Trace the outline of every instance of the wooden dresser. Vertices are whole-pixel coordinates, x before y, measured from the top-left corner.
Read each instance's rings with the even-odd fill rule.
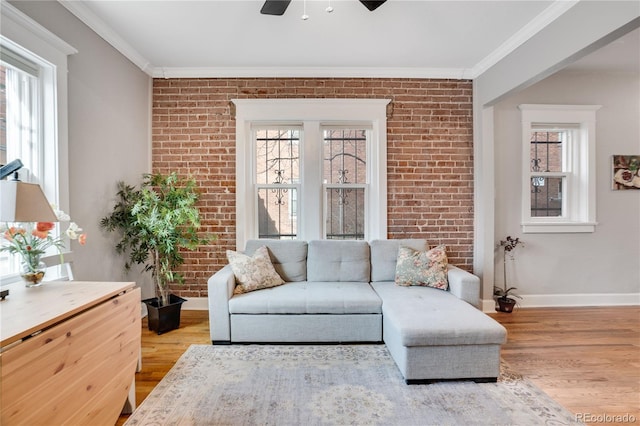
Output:
[[[10,294],[0,305],[0,406],[1,410],[0,423],[4,426],[23,424],[30,425],[44,424],[49,425],[114,425],[134,385],[134,379],[139,357],[141,336],[140,291],[132,282],[110,282],[54,281],[35,288],[27,288],[21,283],[10,286]]]

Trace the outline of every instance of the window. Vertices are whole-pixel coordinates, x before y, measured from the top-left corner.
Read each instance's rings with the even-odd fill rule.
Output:
[[[19,172],[20,180],[28,182],[40,183],[44,171],[42,159],[40,109],[42,104],[41,89],[38,65],[30,61],[20,54],[3,47],[0,53],[0,163],[4,164],[19,158],[25,166]]]
[[[519,105],[522,113],[523,148],[522,225],[524,233],[593,232],[596,224],[595,219],[595,112],[600,106],[552,105]]]
[[[247,239],[260,238],[297,239],[363,239],[386,238],[386,106],[389,100],[321,99],[233,100],[236,107],[236,145],[237,149],[236,182],[237,248],[243,249]]]
[[[366,208],[367,182],[366,154],[369,137],[367,129],[344,129],[326,128],[323,132],[323,182],[325,197],[325,238],[330,239],[364,239],[365,235],[364,229]]]
[[[25,166],[19,172],[20,180],[39,184],[50,202],[55,203],[68,213],[68,174],[66,156],[67,149],[66,102],[67,80],[67,55],[76,53],[76,50],[9,4],[4,3],[0,9],[3,24],[0,37],[0,165],[19,158]],[[17,272],[18,262],[3,251],[0,255],[0,277],[3,285],[18,279]]]
[[[299,190],[300,160],[300,140],[301,128],[259,128],[254,133],[255,155],[255,185],[257,194],[257,206],[259,238],[291,239],[296,238],[298,230],[297,225],[298,221],[297,194]]]

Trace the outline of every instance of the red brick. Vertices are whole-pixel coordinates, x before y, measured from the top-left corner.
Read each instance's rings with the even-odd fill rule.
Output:
[[[195,176],[203,195],[200,202],[203,219],[203,232],[215,233],[219,239],[194,252],[184,252],[186,261],[181,269],[187,284],[182,287],[176,286],[171,289],[184,297],[207,297],[207,278],[226,264],[225,250],[235,248],[235,117],[231,116],[230,100],[236,98],[378,98],[393,99],[393,115],[387,121],[388,135],[388,238],[426,238],[431,245],[447,243],[450,262],[470,271],[473,263],[473,192],[472,85],[468,80],[339,78],[323,79],[289,78],[222,78],[218,79],[154,79],[153,87],[152,148],[152,167],[154,171],[170,172],[175,170],[182,174]]]

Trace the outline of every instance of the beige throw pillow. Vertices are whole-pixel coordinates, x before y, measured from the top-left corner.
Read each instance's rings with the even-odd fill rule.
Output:
[[[402,246],[399,249],[396,267],[395,283],[400,286],[426,286],[446,290],[448,289],[447,266],[448,262],[444,245],[440,245],[425,252]]]
[[[261,289],[273,287],[286,283],[275,270],[269,256],[268,250],[266,246],[262,246],[255,251],[252,257],[228,249],[226,253],[237,283],[234,294],[239,294]]]

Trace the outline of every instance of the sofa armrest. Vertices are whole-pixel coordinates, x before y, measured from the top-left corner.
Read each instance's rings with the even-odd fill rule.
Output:
[[[223,342],[230,343],[230,333],[229,300],[232,296],[236,284],[234,275],[230,265],[226,265],[209,278],[208,283],[208,299],[209,311],[210,333],[212,343]]]
[[[480,309],[480,278],[458,267],[448,264],[448,273],[449,291],[459,298]]]

